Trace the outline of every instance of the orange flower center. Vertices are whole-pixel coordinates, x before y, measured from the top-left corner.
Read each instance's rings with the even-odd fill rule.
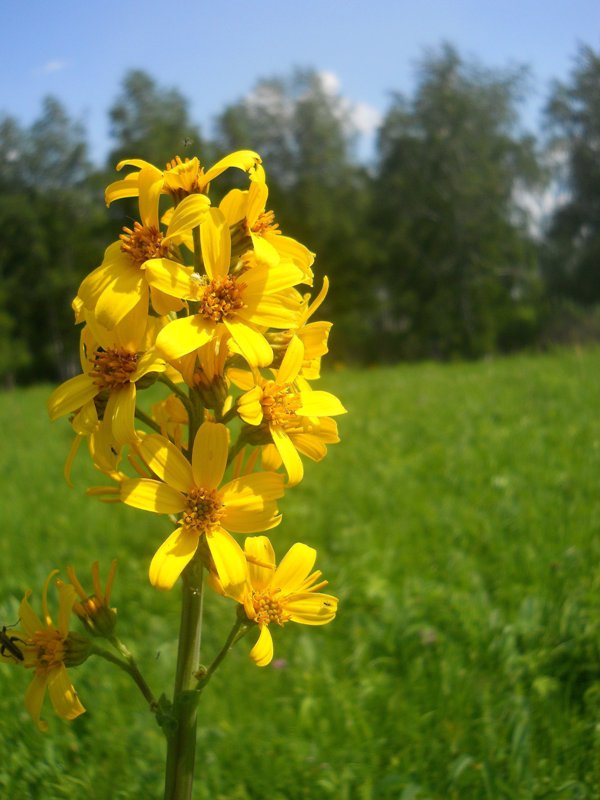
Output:
[[[293,421],[296,415],[296,411],[301,405],[301,398],[299,394],[292,384],[278,384],[275,382],[270,382],[263,388],[263,396],[261,402],[263,413],[266,420],[277,425],[284,425]]]
[[[245,306],[242,295],[245,284],[239,283],[234,276],[228,275],[222,278],[215,278],[208,283],[199,302],[198,313],[206,319],[217,323],[232,316],[237,311]]]
[[[262,211],[259,215],[256,221],[252,227],[251,232],[259,236],[263,236],[268,232],[275,234],[280,234],[279,225],[275,221],[274,211]]]
[[[112,348],[105,350],[97,350],[93,357],[89,359],[92,365],[91,375],[97,385],[103,389],[113,390],[130,383],[131,376],[137,368],[138,354],[125,350]]]
[[[273,592],[259,592],[253,591],[252,598],[252,603],[254,610],[254,619],[258,624],[267,625],[272,622],[277,624],[282,625],[289,620],[290,615],[285,613],[282,602],[276,599]]]
[[[64,663],[65,655],[65,636],[55,629],[42,630],[35,631],[31,640],[32,646],[35,650],[35,669],[44,671]]]
[[[121,250],[129,255],[135,266],[140,267],[146,261],[152,258],[158,258],[167,257],[169,248],[168,245],[163,243],[163,235],[160,231],[153,227],[146,227],[136,221],[133,230],[127,227],[123,227],[124,233],[120,234],[121,244]]]
[[[202,488],[193,488],[187,494],[187,504],[179,523],[186,529],[200,534],[207,533],[217,527],[224,513],[223,505],[216,490],[210,490]]]

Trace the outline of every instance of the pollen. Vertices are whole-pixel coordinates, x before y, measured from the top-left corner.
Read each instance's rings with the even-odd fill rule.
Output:
[[[199,534],[208,533],[218,525],[224,513],[224,509],[216,490],[210,490],[202,488],[194,488],[189,492],[187,505],[179,522],[185,529],[193,531]]]
[[[264,417],[267,421],[277,425],[286,425],[295,422],[296,412],[301,405],[301,398],[299,394],[292,384],[278,384],[275,382],[270,382],[264,387],[261,402]]]
[[[90,360],[92,367],[90,374],[94,379],[96,384],[103,389],[113,390],[130,383],[131,377],[137,368],[138,354],[126,350],[111,348],[105,350],[97,350]]]
[[[256,623],[260,625],[267,625],[271,623],[282,625],[290,619],[290,615],[285,613],[282,603],[275,597],[273,592],[253,592],[252,597],[252,603],[254,610],[254,618]]]
[[[245,285],[237,281],[235,277],[228,275],[221,278],[215,278],[208,283],[199,303],[198,311],[201,316],[216,323],[230,317],[245,306],[242,295]]]
[[[269,232],[273,234],[280,234],[279,224],[275,222],[275,216],[273,211],[262,211],[259,215],[251,229],[251,232],[259,236],[263,236]]]
[[[152,258],[162,258],[168,255],[169,248],[167,244],[163,243],[163,234],[153,226],[147,227],[135,221],[133,230],[127,227],[123,227],[123,232],[120,236],[121,242],[121,250],[129,255],[135,266],[140,267],[148,260]]]

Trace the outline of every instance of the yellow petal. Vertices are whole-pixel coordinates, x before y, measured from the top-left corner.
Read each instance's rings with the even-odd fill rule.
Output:
[[[46,691],[47,681],[47,677],[45,673],[35,674],[25,694],[25,707],[30,714],[35,724],[40,731],[45,732],[48,730],[48,725],[45,721],[41,720],[41,712]]]
[[[264,508],[266,501],[273,501],[282,497],[284,493],[284,483],[283,476],[274,472],[257,472],[234,479],[223,486],[220,492],[224,505],[230,508],[258,510]]]
[[[248,191],[243,191],[239,189],[231,189],[225,196],[219,205],[219,208],[223,214],[228,225],[231,226],[245,218],[248,201]]]
[[[99,393],[99,388],[88,374],[82,374],[69,379],[54,390],[48,400],[48,412],[51,420],[53,421],[64,415],[81,408]]]
[[[175,490],[185,493],[191,488],[194,482],[192,468],[190,464],[177,447],[164,437],[158,434],[148,434],[141,437],[137,448],[141,458],[157,476]]]
[[[136,438],[134,426],[134,420],[136,404],[136,389],[135,384],[130,383],[120,388],[112,391],[108,400],[105,412],[105,418],[110,419],[112,431],[115,442],[119,445],[134,442]]]
[[[221,483],[227,464],[229,445],[229,431],[224,424],[208,422],[203,423],[197,432],[193,447],[192,458],[192,468],[194,481],[196,486],[208,489],[214,489]]]
[[[177,359],[199,348],[211,340],[215,332],[215,324],[204,319],[199,314],[172,321],[161,331],[156,340],[156,347],[168,361]]]
[[[221,528],[217,528],[207,535],[207,542],[222,586],[227,595],[237,598],[243,595],[247,577],[247,565],[244,553],[240,546],[230,534]]]
[[[28,637],[32,638],[35,632],[41,630],[45,627],[37,614],[33,610],[29,602],[29,598],[31,595],[31,590],[28,590],[20,604],[19,609],[19,618],[22,626]]]
[[[254,533],[270,530],[281,523],[282,517],[277,511],[274,502],[272,501],[262,509],[246,508],[247,509],[235,508],[227,508],[222,518],[222,525],[232,532],[245,534]]]
[[[292,383],[296,378],[302,366],[304,358],[304,346],[301,340],[297,336],[293,336],[289,343],[285,354],[281,364],[277,372],[276,381],[279,384],[283,384]]]
[[[239,397],[237,403],[237,411],[241,419],[248,424],[253,425],[258,425],[262,422],[263,416],[263,412],[261,402],[263,392],[260,386],[256,386]]]
[[[139,199],[140,216],[144,227],[158,229],[159,225],[158,211],[159,199],[163,184],[163,173],[151,164],[142,168],[138,175]]]
[[[291,433],[290,437],[294,445],[299,452],[317,462],[322,460],[327,455],[327,448],[325,443],[319,438],[313,434],[309,433]]]
[[[129,269],[124,271],[104,289],[95,306],[94,313],[99,323],[109,330],[113,328],[140,302],[147,303],[148,291],[143,272],[131,264]]]
[[[79,700],[78,696],[70,680],[64,664],[61,664],[58,668],[50,670],[48,676],[48,691],[52,704],[57,715],[66,720],[72,720],[85,712],[85,709]]]
[[[253,589],[261,591],[267,586],[274,574],[276,560],[274,551],[271,543],[268,537],[265,536],[247,537],[244,544],[244,551],[246,554],[248,562],[248,573],[250,582]]]
[[[285,602],[285,609],[290,615],[292,621],[308,625],[321,625],[326,624],[332,621],[336,615],[338,603],[338,599],[332,596],[318,593],[305,592],[294,596]]]
[[[149,578],[152,585],[162,590],[170,590],[182,572],[197,551],[199,538],[198,534],[191,533],[178,527],[167,539],[156,552],[151,562],[149,570]]]
[[[267,444],[261,448],[261,462],[262,466],[265,471],[276,471],[282,465],[282,459],[277,449],[274,444]]]
[[[105,194],[105,202],[108,207],[114,200],[137,196],[139,192],[138,185],[138,177],[139,173],[131,173],[124,178],[111,183],[106,189]]]
[[[267,626],[261,626],[259,638],[249,654],[251,658],[257,666],[262,667],[267,666],[272,660],[274,651],[272,637]]]
[[[268,366],[273,361],[273,351],[262,333],[241,320],[225,319],[224,323],[240,350],[243,356],[251,366],[262,367]]]
[[[230,154],[225,157],[212,166],[203,176],[199,177],[198,182],[201,189],[205,188],[209,182],[229,168],[237,168],[252,174],[262,162],[260,156],[253,151],[247,150],[241,150]]]
[[[271,587],[281,589],[282,594],[290,594],[298,589],[312,570],[316,559],[316,550],[302,543],[296,543],[289,550],[280,563],[275,572],[271,583]]]
[[[295,412],[299,415],[310,416],[332,416],[347,413],[345,409],[337,397],[330,393],[321,390],[317,391],[300,392],[302,406]]]
[[[144,262],[144,273],[149,284],[153,287],[174,298],[193,299],[198,299],[200,294],[201,286],[199,282],[193,278],[191,270],[167,258],[155,258]]]
[[[222,212],[216,208],[210,208],[200,229],[202,254],[207,275],[212,279],[219,277],[223,277],[228,274],[231,257],[231,238],[228,225]]]
[[[133,507],[158,513],[173,514],[181,512],[185,508],[186,499],[180,492],[161,482],[150,479],[129,479],[122,481],[120,488],[120,498],[124,503]]]
[[[275,426],[270,426],[270,431],[275,445],[281,457],[288,476],[288,486],[292,487],[300,483],[303,477],[303,465],[299,455],[288,435],[283,429]]]
[[[166,241],[198,226],[204,221],[210,204],[210,200],[206,195],[198,194],[192,194],[183,199],[175,209],[169,224],[166,235],[162,241]]]
[[[291,261],[273,266],[267,266],[259,265],[252,268],[243,273],[242,279],[246,287],[244,294],[245,298],[250,304],[255,296],[259,297],[293,287],[301,281],[302,273]]]

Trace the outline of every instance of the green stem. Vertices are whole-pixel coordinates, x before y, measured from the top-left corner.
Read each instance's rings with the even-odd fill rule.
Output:
[[[190,800],[192,793],[195,758],[197,711],[198,698],[193,690],[195,686],[194,674],[198,668],[200,656],[201,632],[203,605],[203,567],[200,560],[192,559],[182,574],[182,602],[179,644],[173,703],[173,709],[177,722],[177,728],[168,736],[165,787],[165,800]]]
[[[135,413],[135,417],[146,424],[148,426],[159,433],[161,433],[161,429],[159,425],[148,415],[143,411],[136,406]]]
[[[158,704],[151,690],[139,670],[132,655],[126,647],[119,642],[118,650],[124,654],[125,661],[104,649],[94,645],[91,652],[116,665],[129,674],[137,685],[150,706],[151,710],[154,712]]]
[[[231,648],[246,634],[250,627],[247,621],[238,619],[232,628],[221,650],[210,665],[199,679],[195,687],[197,691],[202,691],[209,681],[214,673],[228,653]]]
[[[189,398],[185,392],[181,390],[177,384],[176,384],[169,378],[164,374],[164,373],[160,375],[158,380],[163,383],[181,400],[189,414],[191,414],[191,404]]]

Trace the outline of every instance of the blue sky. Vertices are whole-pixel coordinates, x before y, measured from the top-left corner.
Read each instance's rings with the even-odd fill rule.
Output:
[[[409,92],[414,84],[414,68],[425,49],[449,40],[462,54],[490,67],[530,64],[533,92],[524,117],[529,126],[537,124],[539,111],[553,78],[565,79],[572,67],[579,42],[600,50],[600,0],[420,0],[305,0],[249,3],[236,0],[220,3],[197,0],[162,2],[155,0],[30,0],[23,2],[3,3],[3,43],[0,52],[0,109],[28,125],[39,114],[42,98],[49,93],[59,97],[73,116],[85,122],[94,159],[102,160],[110,146],[107,113],[127,68],[143,68],[163,85],[176,87],[189,99],[194,120],[210,135],[210,122],[223,107],[248,93],[258,78],[288,73],[294,66],[310,66],[323,71],[356,108],[357,118],[366,130],[372,129],[385,111],[392,90]]]

